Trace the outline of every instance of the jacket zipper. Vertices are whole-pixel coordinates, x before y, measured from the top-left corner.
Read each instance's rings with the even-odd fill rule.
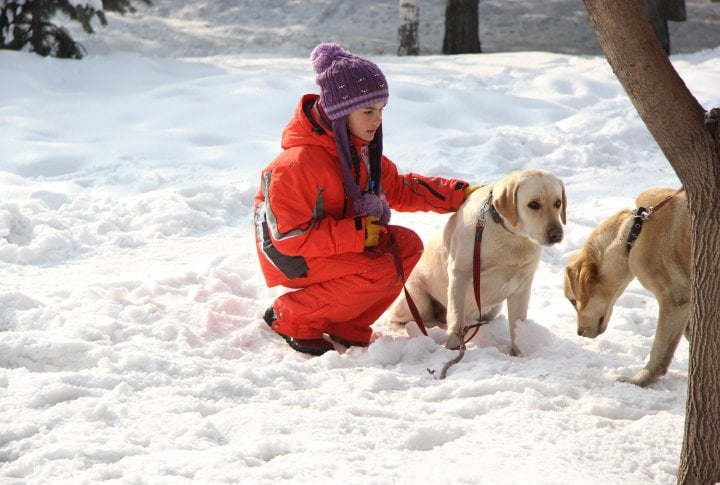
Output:
[[[433,189],[429,184],[422,180],[416,177],[413,177],[413,181],[417,184],[421,185],[433,195],[437,198],[444,201],[445,197],[440,193]]]

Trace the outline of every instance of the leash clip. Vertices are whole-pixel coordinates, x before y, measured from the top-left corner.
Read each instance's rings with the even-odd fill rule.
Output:
[[[478,218],[477,221],[478,226],[484,227],[486,222],[485,215],[490,209],[490,205],[491,195],[485,202],[481,210]]]

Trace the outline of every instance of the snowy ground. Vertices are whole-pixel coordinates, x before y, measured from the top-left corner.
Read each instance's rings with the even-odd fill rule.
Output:
[[[522,357],[508,357],[507,319],[502,314],[473,340],[465,357],[442,382],[430,375],[456,354],[441,346],[442,331],[418,338],[377,321],[375,342],[368,348],[310,358],[293,351],[261,322],[262,311],[281,290],[266,288],[255,257],[251,209],[260,170],[279,152],[279,135],[301,93],[316,91],[306,48],[317,41],[300,27],[320,2],[233,2],[181,2],[157,1],[147,25],[142,16],[115,19],[93,39],[82,41],[91,53],[83,61],[65,61],[0,50],[0,369],[0,480],[9,483],[409,483],[675,484],[683,427],[688,357],[688,342],[682,341],[668,374],[645,390],[615,380],[642,368],[654,336],[657,304],[650,294],[634,282],[618,303],[607,332],[593,341],[576,336],[573,309],[563,297],[561,273],[570,252],[580,247],[593,227],[620,208],[631,207],[636,193],[649,186],[678,187],[678,180],[643,125],[601,55],[540,52],[498,52],[474,56],[373,57],[387,75],[392,95],[385,114],[386,152],[403,170],[489,182],[514,169],[541,167],[563,178],[568,192],[568,223],[564,242],[544,251],[521,341]],[[697,52],[674,55],[672,60],[691,91],[705,107],[720,106],[720,47],[718,42]],[[217,17],[258,32],[268,27],[272,11],[285,15],[288,39],[257,35],[248,47],[215,50],[213,31],[185,28],[199,10],[218,26]],[[428,237],[444,216],[395,213],[392,218]],[[350,2],[341,7],[358,31],[373,16],[352,16]],[[146,41],[129,42],[126,32],[148,31]],[[710,8],[717,17],[720,4],[688,4],[688,10]],[[161,23],[168,37],[148,39]],[[385,8],[396,2],[372,2],[366,9]],[[367,24],[368,42],[375,37],[376,24]]]

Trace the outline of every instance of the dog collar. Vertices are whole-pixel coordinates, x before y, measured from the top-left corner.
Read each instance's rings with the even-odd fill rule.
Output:
[[[502,218],[495,208],[494,205],[490,204],[490,206],[489,210],[492,218],[494,222],[500,224],[504,227],[504,222]]]
[[[506,226],[502,217],[498,212],[492,203],[492,199],[493,195],[491,191],[485,204],[484,212],[486,211],[490,212],[491,217],[496,224],[500,224],[504,229],[512,234],[516,234]]]

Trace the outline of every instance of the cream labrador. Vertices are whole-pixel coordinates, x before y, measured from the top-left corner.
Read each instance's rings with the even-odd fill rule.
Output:
[[[421,319],[430,325],[446,322],[448,334],[447,348],[456,348],[461,344],[466,328],[481,319],[490,321],[499,313],[502,303],[506,301],[510,330],[512,355],[520,355],[515,340],[516,323],[526,319],[533,278],[540,261],[542,247],[560,242],[563,237],[563,226],[566,222],[566,195],[562,181],[547,171],[539,170],[525,170],[510,173],[495,183],[486,185],[472,193],[465,202],[427,242],[422,256],[406,282],[407,288],[418,309]],[[473,288],[473,257],[478,219],[485,219],[480,244],[480,294],[482,311],[478,311]],[[389,312],[389,318],[392,323],[404,324],[414,319],[402,293]]]
[[[660,307],[656,333],[647,365],[632,377],[624,377],[619,380],[644,387],[666,373],[681,337],[685,331],[690,318],[691,236],[685,193],[663,188],[653,188],[642,192],[636,199],[637,206],[651,211],[649,217],[640,222],[639,233],[631,227],[636,223],[633,211],[622,210],[602,222],[592,231],[582,248],[571,256],[564,272],[564,292],[577,311],[577,331],[580,336],[595,338],[606,330],[615,303],[634,277],[657,298]],[[632,230],[637,234],[633,244],[627,245]]]

